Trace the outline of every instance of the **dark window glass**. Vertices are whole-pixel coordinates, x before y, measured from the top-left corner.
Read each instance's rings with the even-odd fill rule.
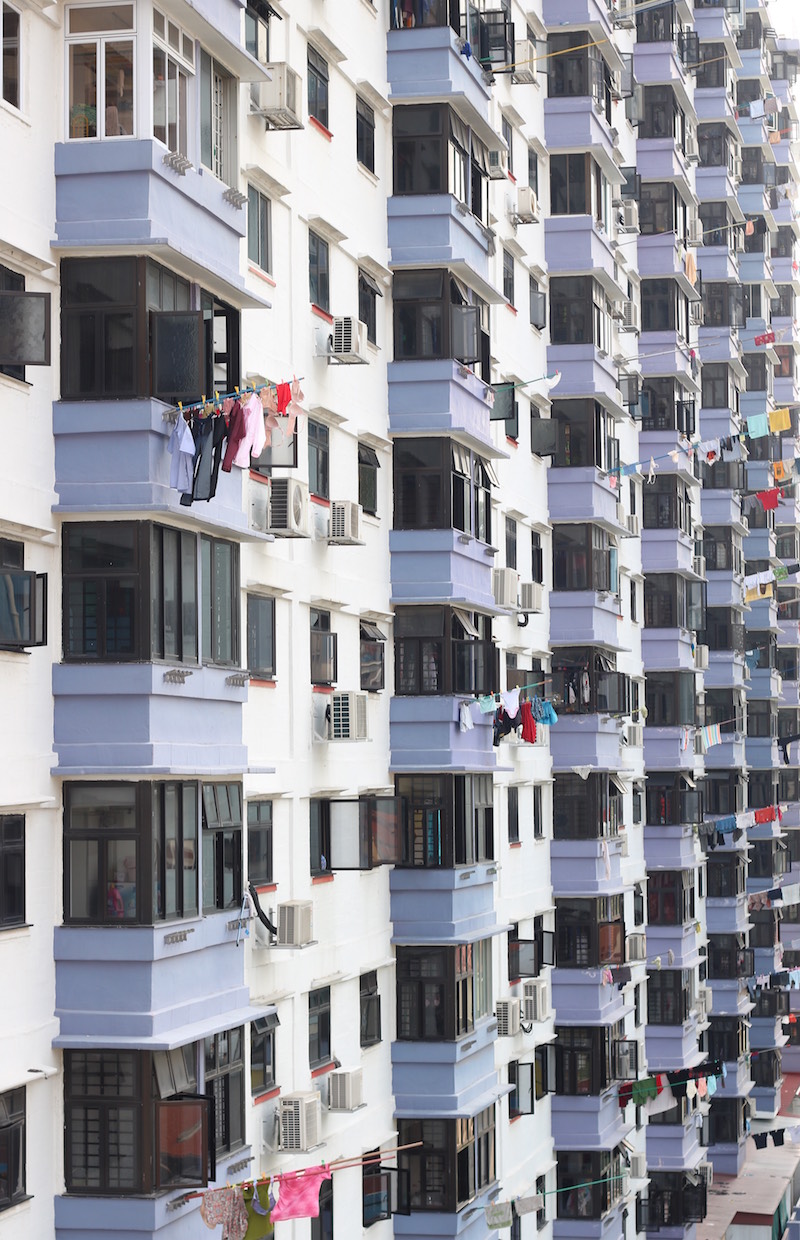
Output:
[[[309,803],[310,873],[315,876],[328,872],[331,850],[330,819],[330,801],[312,798]]]
[[[309,1013],[309,1065],[312,1069],[323,1064],[329,1063],[331,1059],[331,1012],[330,987],[323,987],[309,993],[308,1001]]]
[[[217,1155],[227,1153],[242,1147],[245,1138],[244,1030],[241,1026],[206,1038],[204,1046],[205,1070],[205,1094],[214,1101],[214,1147]]]
[[[20,14],[8,4],[2,3],[2,34],[3,48],[2,71],[2,99],[16,109],[20,109]]]
[[[322,56],[309,46],[307,50],[308,103],[309,116],[314,118],[327,129],[329,121],[328,95],[329,75],[328,65]]]
[[[519,826],[519,788],[515,785],[509,785],[507,792],[508,834],[508,839],[509,843],[514,843],[519,842],[520,837]]]
[[[311,493],[322,498],[329,498],[329,430],[327,426],[309,419],[308,428],[309,486]]]
[[[272,269],[271,232],[271,201],[251,184],[248,188],[248,259],[268,274]]]
[[[0,815],[0,928],[24,924],[25,918],[25,820],[23,815]]]
[[[311,639],[311,684],[325,686],[336,683],[338,672],[338,636],[330,630],[330,613],[312,607],[310,615]]]
[[[329,244],[309,229],[309,293],[310,301],[324,311],[328,313],[330,307],[329,288]]]
[[[247,595],[247,662],[250,673],[257,678],[270,679],[275,675],[276,664],[275,617],[275,598],[252,595]]]
[[[201,582],[202,648],[203,662],[226,666],[239,666],[239,549],[235,544],[203,535],[200,540]]]
[[[0,1212],[27,1197],[26,1186],[26,1095],[24,1087],[0,1094]]]
[[[273,805],[271,801],[256,801],[250,800],[247,807],[248,827],[248,877],[250,882],[257,885],[271,884],[273,880]]]
[[[358,444],[358,460],[359,478],[358,501],[366,513],[377,515],[378,501],[377,497],[378,485],[378,471],[380,464],[377,454],[374,449],[364,444]]]
[[[359,311],[358,317],[360,321],[367,325],[367,338],[374,345],[377,341],[377,296],[382,296],[375,281],[363,272],[359,272],[358,285]]]
[[[209,783],[202,786],[202,840],[203,912],[239,908],[242,896],[242,792],[240,784]]]
[[[381,1027],[381,1002],[378,986],[377,971],[373,970],[360,976],[360,1044],[362,1048],[374,1045],[382,1040]]]
[[[333,1225],[333,1183],[332,1179],[322,1183],[319,1194],[319,1215],[311,1220],[310,1240],[333,1240],[334,1236]]]
[[[251,1055],[251,1095],[256,1097],[274,1088],[277,1080],[275,1062],[275,1046],[276,1028],[279,1023],[277,1015],[256,1019],[250,1025]]]
[[[371,692],[380,691],[385,687],[385,634],[371,621],[362,621],[360,627],[360,689]]]
[[[356,96],[356,129],[357,161],[371,172],[375,172],[375,117],[373,109],[362,98]]]
[[[509,304],[513,307],[515,303],[514,276],[514,258],[510,251],[503,249],[503,294]]]

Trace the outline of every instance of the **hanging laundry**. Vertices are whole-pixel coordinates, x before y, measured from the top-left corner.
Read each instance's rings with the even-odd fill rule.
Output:
[[[249,468],[251,456],[256,457],[260,456],[266,444],[266,439],[263,410],[260,398],[256,394],[252,394],[244,406],[245,432],[240,442],[232,463],[241,468]]]
[[[192,433],[183,415],[179,413],[175,426],[168,442],[167,448],[172,458],[170,465],[170,487],[184,493],[190,493],[193,485],[193,475],[196,447]]]
[[[497,1202],[490,1204],[485,1207],[485,1221],[487,1226],[491,1228],[500,1228],[511,1227],[513,1223],[512,1203],[510,1202]]]
[[[537,735],[536,724],[533,714],[531,703],[527,700],[522,702],[520,708],[522,723],[522,740],[528,743],[535,744]]]
[[[700,737],[701,749],[704,754],[711,746],[717,745],[722,743],[722,739],[721,728],[719,724],[703,726],[700,730]]]
[[[769,823],[775,821],[775,810],[773,806],[768,806],[754,811],[754,820],[756,825]]]
[[[775,332],[771,329],[763,333],[754,336],[754,345],[757,347],[761,347],[775,342]],[[770,423],[771,429],[777,429],[772,426],[772,418],[770,414]]]
[[[317,1168],[311,1168],[291,1176],[281,1176],[279,1183],[279,1197],[271,1212],[272,1222],[298,1218],[319,1218],[319,1194],[322,1183],[331,1179],[331,1171],[327,1165]]]
[[[246,430],[246,422],[243,408],[240,400],[236,400],[231,408],[228,431],[228,444],[222,464],[222,472],[230,472],[240,445],[245,436]]]
[[[780,143],[782,139],[782,132],[774,131],[769,133],[768,141],[770,145],[776,145]]]
[[[762,1150],[766,1148],[768,1140],[768,1133],[764,1132],[764,1133],[753,1134],[753,1140],[757,1149]]]
[[[510,717],[516,717],[519,713],[519,708],[520,688],[514,688],[509,690],[503,691],[500,695],[502,704],[505,710]]]
[[[749,236],[754,235],[755,231],[754,220],[748,219],[745,225],[745,236]]]
[[[778,503],[781,493],[780,488],[773,488],[766,491],[757,492],[757,497],[765,511],[771,511],[777,509]]]
[[[746,419],[747,425],[747,433],[751,439],[763,437],[769,434],[769,424],[767,414],[759,414],[751,415]]]
[[[459,710],[459,728],[460,732],[464,733],[474,729],[474,724],[469,703],[461,703]]]
[[[769,422],[771,431],[776,432],[791,429],[791,415],[788,407],[772,411],[769,415]]]
[[[283,382],[277,385],[276,396],[277,412],[279,416],[283,416],[292,398],[291,385],[287,382]]]
[[[776,461],[773,464],[773,473],[776,481],[784,481],[791,477],[794,470],[794,462]]]
[[[513,1205],[515,1214],[520,1217],[543,1210],[545,1202],[543,1194],[534,1194],[524,1197],[518,1197],[513,1199]]]
[[[777,115],[779,112],[779,101],[775,96],[771,96],[764,100],[764,107],[765,115],[769,116],[772,115]]]
[[[249,1221],[241,1186],[208,1191],[203,1194],[200,1210],[201,1218],[210,1230],[222,1225],[221,1240],[243,1240],[247,1233]]]
[[[269,1180],[259,1182],[254,1186],[246,1186],[243,1190],[243,1196],[248,1218],[248,1226],[244,1240],[265,1240],[274,1236],[274,1228],[270,1211]]]
[[[780,1128],[772,1131],[771,1133],[774,1146],[778,1147],[784,1145],[784,1129]]]
[[[494,713],[497,707],[497,702],[494,694],[488,694],[478,698],[477,701],[481,714],[485,714]]]
[[[193,434],[196,446],[195,467],[192,491],[181,495],[180,503],[184,506],[191,506],[194,501],[209,501],[215,496],[219,471],[222,459],[222,447],[227,435],[227,430],[224,419],[221,415],[212,415],[205,418],[196,417],[194,421]]]
[[[744,459],[743,447],[740,438],[736,437],[731,440],[731,447],[722,446],[721,456],[723,461],[739,461]]]
[[[707,1093],[709,1097],[713,1097],[717,1091],[717,1078],[712,1075],[706,1079],[707,1089]]]

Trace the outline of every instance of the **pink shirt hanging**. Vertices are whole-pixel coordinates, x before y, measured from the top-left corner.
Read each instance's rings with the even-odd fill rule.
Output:
[[[251,456],[256,457],[260,456],[265,446],[266,440],[264,422],[264,414],[261,401],[256,394],[252,394],[244,407],[245,428],[244,435],[239,444],[233,463],[242,468],[249,468]]]
[[[308,1169],[301,1174],[289,1174],[278,1179],[279,1195],[277,1203],[271,1210],[271,1218],[273,1222],[297,1218],[315,1218],[319,1216],[319,1195],[321,1186],[324,1181],[331,1179],[331,1170],[326,1166]]]

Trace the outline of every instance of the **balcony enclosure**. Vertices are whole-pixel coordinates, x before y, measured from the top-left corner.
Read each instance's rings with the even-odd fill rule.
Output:
[[[477,368],[476,372],[488,382],[490,378],[490,349],[488,329],[488,308],[472,289],[446,268],[396,271],[393,279],[394,361],[453,359]]]
[[[685,777],[677,776],[670,772],[661,773],[648,771],[646,790],[646,822],[650,825],[674,825],[700,823],[703,818],[703,801],[702,792],[690,786]]]
[[[556,960],[558,968],[576,969],[595,968],[600,966],[621,965],[624,961],[624,946],[625,932],[622,895],[589,899],[556,899]]]
[[[558,425],[557,449],[552,463],[557,468],[594,466],[605,473],[619,468],[619,442],[613,433],[615,424],[613,418],[596,402],[588,400],[553,401],[550,418]]]
[[[710,1016],[710,1028],[706,1035],[709,1058],[729,1062],[734,1061],[749,1052],[749,1028],[747,1022],[739,1018],[714,1016]]]
[[[557,1153],[557,1215],[558,1219],[602,1220],[624,1196],[625,1182],[622,1157],[618,1150],[595,1152],[570,1151]]]
[[[624,1021],[612,1027],[556,1026],[556,1093],[563,1096],[597,1096],[615,1081],[636,1080],[638,1073],[638,1043],[624,1039]]]
[[[694,521],[689,488],[681,479],[674,475],[662,474],[656,476],[654,483],[646,488],[643,498],[643,529],[666,529],[677,530],[691,537],[693,533]]]
[[[732,899],[740,897],[744,894],[746,888],[747,866],[742,856],[735,854],[712,854],[708,856],[707,869],[707,897],[713,899]]]
[[[648,674],[646,682],[647,727],[693,726],[696,722],[697,704],[694,672],[654,672]]]
[[[592,647],[559,649],[553,654],[551,676],[551,698],[558,712],[568,714],[629,714],[631,705],[630,680],[628,676],[615,670],[615,658]]]
[[[643,381],[640,399],[640,405],[643,431],[673,430],[691,437],[696,428],[695,411],[695,402],[687,390],[675,378],[649,378]]]
[[[706,814],[712,816],[735,814],[743,811],[747,803],[747,785],[739,771],[706,771],[703,787]]]
[[[654,1025],[681,1025],[688,1019],[690,1008],[691,982],[691,974],[689,970],[664,969],[650,972],[647,983],[647,1022]]]
[[[553,788],[553,828],[554,840],[616,838],[623,823],[623,793],[612,777],[599,773],[591,773],[585,781],[575,774],[560,774],[555,777]]]
[[[590,97],[596,107],[610,125],[612,116],[611,72],[591,34],[585,30],[561,34],[551,34],[547,41],[548,98],[552,99],[559,98]]]
[[[743,656],[745,647],[745,626],[742,619],[742,612],[731,608],[709,608],[706,614],[706,627],[699,640],[713,651],[727,651]],[[704,549],[706,544],[704,539]]]
[[[702,543],[702,553],[706,561],[706,570],[730,572],[736,575],[744,575],[744,562],[742,536],[728,527],[705,527]]]
[[[491,490],[497,479],[489,462],[477,454],[448,438],[400,438],[394,445],[394,528],[403,530],[414,529],[454,529],[471,534],[479,541],[489,544],[492,536],[491,513]]]
[[[396,694],[400,696],[465,694],[471,696],[492,693],[499,683],[499,652],[491,637],[491,617],[455,607],[431,606],[397,608],[395,622],[395,672]]]
[[[705,1219],[707,1212],[707,1186],[705,1180],[695,1173],[677,1172],[652,1172],[649,1176],[650,1182],[645,1196],[637,1198],[636,1214],[638,1232],[657,1232],[667,1228],[676,1229],[685,1229]]]
[[[745,979],[754,975],[754,957],[753,950],[746,946],[745,936],[741,934],[715,934],[709,936],[708,953],[708,977],[713,980],[730,980]]]
[[[707,689],[705,695],[705,725],[719,724],[722,735],[744,732],[745,722],[745,697],[743,689],[722,688],[724,689]]]
[[[396,794],[401,803],[402,843],[402,866],[414,868],[443,868],[448,869],[494,858],[493,800],[491,776],[485,775],[437,775],[397,775],[395,779]]]
[[[694,871],[688,870],[670,870],[668,871],[652,871],[648,877],[648,923],[652,925],[665,926],[678,926],[685,925],[695,920],[696,903],[695,898]]]
[[[702,631],[705,626],[706,610],[706,582],[689,580],[679,575],[670,573],[647,574],[645,582],[645,626],[651,628],[681,628],[687,630]]]
[[[486,225],[488,213],[488,198],[487,185],[489,158],[486,146],[447,104],[397,105],[393,110],[393,128],[394,194],[398,196],[450,194],[467,207],[477,219]]]
[[[619,586],[617,548],[606,531],[599,526],[588,523],[554,525],[552,542],[553,548],[553,589],[557,591],[589,591],[617,593]]]

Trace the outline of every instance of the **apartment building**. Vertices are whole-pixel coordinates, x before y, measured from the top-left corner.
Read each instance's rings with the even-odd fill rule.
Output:
[[[761,898],[797,878],[800,856],[800,635],[792,567],[800,558],[794,478],[798,408],[797,41],[773,27],[765,0],[163,0],[3,0],[2,150],[25,187],[0,194],[0,399],[9,450],[0,469],[0,959],[10,1001],[0,1007],[0,1240],[185,1239],[204,1233],[205,1193],[267,1176],[291,1186],[295,1171],[342,1162],[290,1230],[294,1240],[433,1236],[629,1240],[645,1232],[701,1240],[709,1183],[758,1157],[746,1134],[779,1114],[784,1075],[800,1068],[787,971],[798,960],[800,903]],[[668,1074],[685,1074],[668,1108],[647,1102]],[[708,1063],[712,1100],[685,1089]]]

